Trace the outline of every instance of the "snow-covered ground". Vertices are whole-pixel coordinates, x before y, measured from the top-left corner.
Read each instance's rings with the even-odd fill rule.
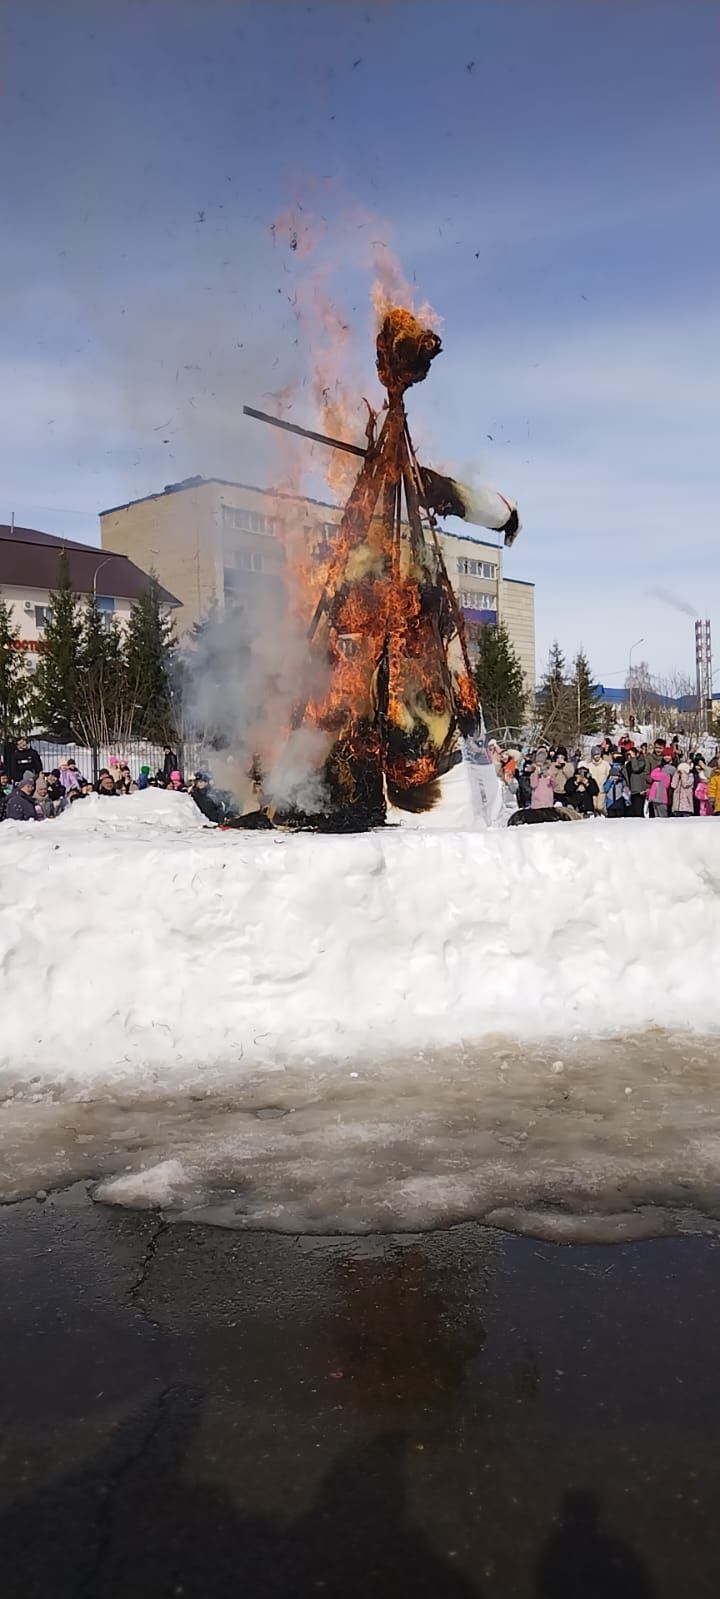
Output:
[[[0,1152],[0,1188],[8,1195],[79,1174],[115,1176],[129,1165],[133,1182],[106,1192],[118,1201],[168,1203],[190,1211],[235,1187],[240,1225],[418,1225],[461,1213],[519,1216],[563,1192],[571,1209],[597,1210],[635,1171],[646,1199],[649,1183],[678,1183],[691,1154],[705,1186],[720,1180],[712,1035],[720,1019],[720,828],[710,820],[573,824],[473,833],[394,830],[346,837],[220,832],[206,826],[190,798],[149,792],[126,800],[86,800],[54,823],[0,827],[0,960],[3,976],[0,1078],[5,1113]]]

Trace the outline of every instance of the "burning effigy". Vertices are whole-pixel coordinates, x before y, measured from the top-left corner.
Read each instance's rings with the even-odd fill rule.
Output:
[[[307,628],[309,666],[292,712],[288,741],[312,728],[318,754],[319,796],[310,809],[296,805],[274,808],[272,821],[290,826],[312,826],[328,830],[360,829],[384,824],[390,807],[399,812],[429,812],[438,799],[441,779],[462,756],[461,740],[478,740],[483,720],[469,658],[462,614],[447,571],[437,530],[437,515],[455,514],[496,527],[510,544],[519,527],[516,507],[492,491],[480,507],[463,484],[419,464],[410,434],[405,405],[406,390],[425,379],[442,346],[440,337],[406,309],[396,306],[385,311],[376,341],[377,372],[387,396],[382,412],[369,411],[366,447],[331,439],[246,407],[246,413],[363,458],[327,559],[321,590]]]

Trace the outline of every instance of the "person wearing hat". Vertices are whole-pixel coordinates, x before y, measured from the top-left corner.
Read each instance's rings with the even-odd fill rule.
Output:
[[[144,763],[140,769],[136,784],[138,791],[143,791],[150,786],[150,766]]]
[[[706,814],[701,811],[701,799],[707,797],[706,788],[708,776],[705,759],[701,751],[697,751],[692,757],[691,768],[693,777],[694,815]],[[705,796],[698,796],[698,789],[701,784],[705,785]]]
[[[610,773],[610,761],[604,753],[600,744],[592,748],[590,759],[587,763],[588,770],[597,787],[598,791],[594,801],[594,808],[597,814],[605,814],[606,805],[605,794],[605,785]]]
[[[671,784],[674,771],[669,761],[663,753],[652,769],[648,794],[651,816],[655,818],[666,818],[669,814],[669,809],[671,790]]]
[[[670,786],[668,796],[668,815],[672,814],[673,806],[674,796],[673,780],[676,774],[678,766],[678,755],[673,745],[669,744],[664,748],[663,755],[663,766],[668,774],[670,782]]]
[[[170,773],[169,788],[178,792],[185,792],[185,788],[180,771],[176,769]]]
[[[580,760],[574,775],[566,781],[565,796],[569,804],[583,815],[594,815],[595,801],[598,795],[598,786],[589,769],[588,763]]]
[[[671,781],[671,786],[673,797],[673,814],[679,816],[690,816],[694,814],[694,777],[689,761],[680,760],[677,770]]]
[[[209,791],[210,779],[208,774],[200,772],[195,774],[190,792],[195,803],[207,820],[218,825],[223,821],[223,811],[218,801],[213,798]]]
[[[606,813],[609,818],[621,818],[629,815],[630,794],[623,770],[623,765],[620,759],[614,759],[611,765],[610,773],[604,786],[606,805]]]
[[[55,815],[55,806],[49,794],[46,776],[42,773],[37,776],[34,794],[34,800],[37,816],[48,820]]]
[[[35,773],[31,770],[27,770],[19,783],[14,789],[8,801],[6,816],[8,820],[27,821],[36,821],[38,817],[34,800],[35,780]]]
[[[568,758],[567,751],[564,747],[558,745],[552,767],[551,780],[556,801],[562,801],[566,791],[567,782],[574,775],[574,767]]]

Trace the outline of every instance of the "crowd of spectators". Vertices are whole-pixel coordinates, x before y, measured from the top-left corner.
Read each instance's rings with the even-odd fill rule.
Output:
[[[586,758],[579,749],[570,756],[565,746],[541,745],[523,754],[519,749],[504,749],[491,740],[488,748],[499,775],[508,807],[549,812],[558,806],[584,816],[655,818],[720,815],[720,758],[717,752],[708,760],[702,751],[683,748],[679,737],[636,744],[628,734],[617,739],[605,738],[597,743]]]
[[[109,797],[124,797],[153,788],[189,793],[207,820],[220,824],[224,819],[224,807],[221,797],[212,792],[210,774],[196,771],[186,783],[181,773],[177,753],[169,746],[165,747],[163,765],[153,774],[149,765],[143,764],[135,777],[127,762],[118,757],[111,757],[108,766],[100,769],[96,781],[92,782],[83,775],[73,758],[61,760],[57,766],[45,772],[39,752],[22,736],[6,749],[0,761],[0,820],[39,821],[52,819],[92,793]]]

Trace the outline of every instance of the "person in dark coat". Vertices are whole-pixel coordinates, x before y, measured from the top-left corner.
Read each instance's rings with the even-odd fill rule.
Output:
[[[101,772],[94,791],[100,794],[110,796],[115,796],[117,791],[114,779],[109,771]]]
[[[10,776],[15,784],[20,784],[27,771],[31,771],[36,778],[42,770],[42,761],[39,754],[25,737],[19,737],[11,752],[10,761]]]
[[[11,792],[11,788],[8,774],[2,761],[0,761],[0,822],[4,821],[6,814],[8,800]]]
[[[60,806],[65,797],[65,790],[60,780],[60,770],[57,768],[52,770],[47,776],[47,786],[48,796],[55,806]]]
[[[164,748],[164,760],[162,770],[166,784],[168,784],[172,773],[179,768],[179,763],[177,754],[172,750],[171,746],[167,745]]]
[[[643,753],[636,750],[634,745],[627,746],[624,773],[630,794],[630,815],[637,818],[643,818],[649,776],[647,759]]]
[[[208,821],[219,825],[223,820],[223,811],[221,805],[211,795],[209,791],[210,780],[206,773],[198,773],[195,777],[190,791],[194,802]]]
[[[34,799],[35,777],[33,772],[27,771],[20,784],[15,787],[8,801],[6,814],[8,820],[27,821],[34,821],[38,820]]]
[[[581,762],[578,766],[576,773],[566,781],[565,796],[566,801],[583,815],[594,815],[595,807],[594,802],[599,793],[599,786],[585,763]]]
[[[527,808],[531,805],[532,795],[531,775],[532,765],[531,759],[527,757],[517,772],[518,795],[517,793],[518,805],[521,809]]]

